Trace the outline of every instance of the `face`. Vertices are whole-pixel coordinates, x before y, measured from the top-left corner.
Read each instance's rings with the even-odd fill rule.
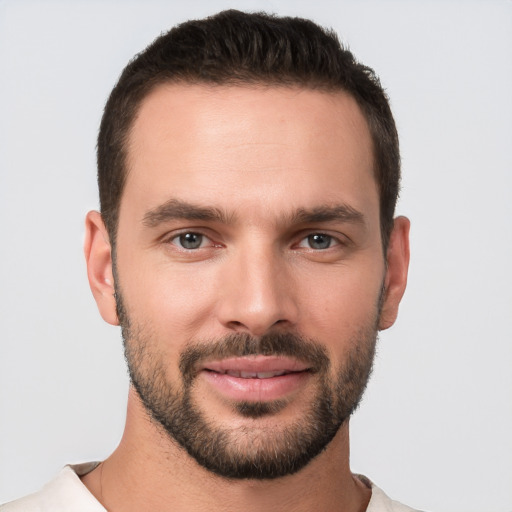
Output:
[[[245,478],[272,478],[297,471],[322,451],[358,404],[371,369],[380,312],[386,306],[388,278],[381,242],[378,189],[373,175],[372,144],[367,124],[354,100],[345,94],[286,88],[224,87],[168,85],[157,88],[144,100],[129,138],[127,180],[121,203],[116,251],[116,295],[132,382],[150,415],[203,466],[223,476]]]

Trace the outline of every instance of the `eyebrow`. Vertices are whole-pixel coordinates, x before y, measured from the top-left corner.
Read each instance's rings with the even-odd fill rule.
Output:
[[[178,219],[183,220],[196,220],[208,222],[214,221],[226,224],[233,222],[235,215],[229,214],[225,211],[218,208],[201,206],[181,200],[173,198],[158,206],[146,212],[143,218],[143,224],[148,227],[153,228],[161,224],[169,221]],[[350,205],[342,204],[330,206],[326,205],[315,207],[310,209],[300,208],[293,212],[288,218],[291,224],[299,224],[337,221],[360,224],[364,224],[364,215]]]
[[[145,213],[143,220],[143,224],[148,227],[153,228],[160,224],[171,220],[182,219],[188,220],[213,221],[217,221],[228,224],[231,218],[227,213],[220,209],[212,207],[204,207],[176,199],[170,199],[170,200]]]
[[[310,209],[299,208],[292,216],[292,223],[312,223],[336,221],[359,224],[364,224],[364,215],[359,211],[349,205],[341,204],[331,206],[321,206]]]

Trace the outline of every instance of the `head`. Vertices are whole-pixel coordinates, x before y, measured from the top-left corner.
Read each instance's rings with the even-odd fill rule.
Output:
[[[400,183],[400,160],[398,136],[386,94],[373,70],[357,61],[351,52],[341,45],[335,33],[324,29],[309,20],[294,18],[282,18],[262,13],[252,14],[229,10],[206,19],[190,21],[177,26],[158,38],[126,66],[107,102],[101,124],[97,147],[98,177],[101,213],[109,233],[111,243],[115,245],[119,208],[127,173],[127,143],[132,125],[143,100],[159,85],[173,83],[217,85],[242,85],[289,86],[316,90],[346,92],[357,102],[367,122],[372,137],[375,179],[379,188],[381,233],[384,253],[388,245]]]
[[[388,102],[373,73],[340,47],[335,37],[308,21],[228,12],[203,21],[187,22],[161,37],[126,67],[107,104],[98,142],[101,213],[88,214],[86,250],[90,283],[104,320],[121,325],[132,384],[137,399],[132,408],[152,418],[157,428],[207,470],[229,478],[275,478],[299,471],[323,453],[357,407],[370,375],[378,330],[393,324],[405,286],[408,260],[407,220],[392,218],[398,187],[398,144]]]

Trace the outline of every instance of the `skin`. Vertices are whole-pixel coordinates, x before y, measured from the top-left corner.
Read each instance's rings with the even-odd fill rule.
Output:
[[[407,218],[397,217],[386,256],[382,249],[379,216],[379,195],[373,172],[372,142],[367,124],[356,102],[346,94],[284,88],[173,85],[158,86],[144,101],[130,134],[128,158],[129,172],[121,202],[117,243],[117,276],[129,317],[151,335],[151,350],[166,362],[168,382],[179,388],[178,363],[181,351],[193,340],[211,340],[242,331],[258,337],[272,330],[289,330],[318,341],[326,350],[334,370],[344,362],[359,329],[377,319],[377,302],[384,284],[385,290],[377,328],[386,329],[394,323],[406,284],[409,255]],[[273,480],[230,480],[214,475],[197,464],[149,418],[134,389],[130,390],[125,434],[116,452],[82,480],[107,510],[250,510],[330,510],[365,511],[371,492],[350,472],[348,421],[343,425],[327,448],[298,473]],[[282,428],[297,419],[313,397],[314,379],[308,378],[286,395],[287,406],[276,414],[256,419],[241,417],[207,380],[198,378],[193,397],[200,410],[220,427]],[[117,326],[110,241],[98,211],[87,214],[85,251],[90,284],[103,320]],[[149,216],[170,201],[182,201],[224,212],[225,219],[195,220]],[[297,212],[341,205],[359,213],[358,219],[305,220],[296,217]],[[184,232],[203,233],[203,245],[197,250],[182,249],[178,235]],[[329,234],[332,245],[325,249],[311,248],[309,234]]]

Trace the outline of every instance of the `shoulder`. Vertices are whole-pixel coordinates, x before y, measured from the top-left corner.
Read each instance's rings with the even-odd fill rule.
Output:
[[[79,476],[87,473],[96,467],[97,463],[86,463],[72,466],[65,466],[54,479],[49,482],[39,491],[19,499],[0,506],[0,512],[72,512],[76,511],[85,512],[107,512],[97,501],[82,483]]]
[[[412,508],[392,499],[381,489],[372,482],[366,477],[362,475],[357,475],[358,478],[366,485],[372,489],[372,495],[370,501],[366,510],[366,512],[421,512]]]

